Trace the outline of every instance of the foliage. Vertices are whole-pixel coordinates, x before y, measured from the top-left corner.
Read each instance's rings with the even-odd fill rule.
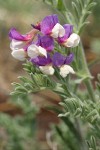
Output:
[[[44,0],[46,3],[52,5],[52,7],[53,7],[58,10],[62,14],[65,19],[66,17],[67,22],[73,25],[74,25],[74,31],[77,33],[81,33],[81,32],[83,28],[88,22],[86,20],[89,15],[90,14],[92,9],[96,4],[96,2],[92,0],[78,0],[72,1],[72,10],[70,11],[67,6],[67,4],[65,0],[54,0],[56,1],[50,0]]]
[[[18,115],[14,117],[12,117],[9,115],[5,113],[0,113],[0,127],[5,130],[7,138],[5,144],[3,144],[3,140],[5,140],[6,139],[2,139],[4,137],[1,137],[1,139],[0,149],[3,148],[1,149],[11,150],[15,149],[15,150],[19,149],[20,150],[24,150],[28,148],[28,149],[33,150],[33,146],[34,148],[34,150],[37,148],[39,149],[39,147],[36,147],[36,139],[34,138],[36,133],[35,131],[36,129],[36,121],[35,117],[38,110],[32,103],[32,102],[28,97],[24,96],[20,97],[19,101],[16,97],[17,96],[13,96],[11,102],[18,107],[22,108],[22,114]]]

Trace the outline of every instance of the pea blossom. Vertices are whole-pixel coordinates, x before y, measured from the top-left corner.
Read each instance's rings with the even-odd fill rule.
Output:
[[[9,37],[11,41],[10,45],[11,51],[12,49],[12,53],[11,53],[13,57],[17,59],[22,61],[26,59],[25,58],[27,57],[27,51],[26,53],[27,48],[31,42],[37,31],[33,29],[33,30],[28,33],[24,35],[20,34],[15,28],[11,28],[10,32],[9,33]]]
[[[42,55],[46,57],[47,57],[47,52],[49,52],[53,50],[54,48],[54,42],[52,38],[48,36],[42,36],[38,35],[38,41],[37,39],[36,44],[31,44],[28,48],[27,52],[29,57],[34,58],[40,55]]]
[[[79,44],[80,40],[79,34],[78,36],[76,33],[73,33],[73,26],[69,24],[67,24],[63,25],[63,26],[65,30],[65,35],[62,37],[58,37],[58,42],[64,46],[67,47],[75,47]]]
[[[64,56],[61,54],[57,52],[53,55],[52,62],[54,66],[59,68],[60,70],[60,75],[64,78],[70,73],[74,74],[75,73],[73,69],[69,64],[73,61],[74,55],[72,52],[69,56]]]
[[[64,36],[65,32],[65,30],[63,26],[59,24],[58,16],[55,14],[53,15],[46,16],[42,21],[41,20],[40,26],[35,25],[37,26],[32,25],[35,29],[38,28],[39,28],[40,31],[45,35],[49,35],[54,38],[56,38]]]
[[[34,64],[38,66],[42,73],[49,75],[53,75],[54,73],[54,69],[52,65],[52,60],[49,54],[48,53],[47,58],[43,56],[39,56],[35,58],[30,59],[30,61]]]

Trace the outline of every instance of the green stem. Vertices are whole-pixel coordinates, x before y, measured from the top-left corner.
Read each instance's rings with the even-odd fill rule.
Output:
[[[80,140],[81,150],[87,150],[87,147],[84,139],[83,132],[81,128],[80,122],[76,117],[75,122],[75,123],[77,127],[78,133],[80,137]]]
[[[93,87],[90,79],[88,79],[84,81],[85,84],[87,88],[89,95],[89,96],[94,103],[95,101],[95,99]]]
[[[81,47],[80,54],[82,56],[80,56],[82,60],[82,63],[85,74],[88,74],[86,75],[91,76],[90,72],[88,68],[87,62],[86,62],[84,50],[81,42],[80,47]],[[91,81],[92,80],[87,78],[84,82],[86,86],[90,97],[92,101],[95,101],[94,91]]]
[[[67,147],[68,145],[68,148],[72,150],[76,150],[75,146],[72,144],[72,140],[71,142],[70,139],[64,136],[64,135],[61,129],[57,126],[55,126],[56,131],[62,140],[65,144]]]

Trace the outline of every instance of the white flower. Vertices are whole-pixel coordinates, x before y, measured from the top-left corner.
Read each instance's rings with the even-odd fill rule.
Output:
[[[11,54],[12,54],[13,57],[19,60],[24,61],[26,57],[27,53],[23,50],[25,49],[20,49],[18,50],[13,50]]]
[[[41,66],[39,67],[42,73],[49,75],[53,75],[54,73],[54,68],[52,66],[48,65],[46,66]]]
[[[65,34],[65,30],[63,26],[62,26],[58,23],[53,27],[51,36],[54,38],[63,37]]]
[[[64,44],[65,46],[70,47],[74,47],[78,46],[79,42],[80,42],[80,38],[79,35],[78,35],[74,33],[70,35],[70,36]]]
[[[72,67],[68,65],[62,65],[64,66],[60,67],[60,75],[64,78],[70,73],[75,74],[75,73]]]
[[[40,55],[42,55],[46,57],[47,57],[47,53],[45,49],[40,46],[35,46],[37,45],[33,44],[29,46],[27,52],[29,57],[34,58],[35,58]]]
[[[15,50],[22,49],[25,44],[23,41],[19,41],[14,39],[13,38],[10,44],[10,46],[11,50]]]

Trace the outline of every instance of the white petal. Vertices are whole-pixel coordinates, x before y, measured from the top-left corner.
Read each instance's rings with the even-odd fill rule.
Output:
[[[46,57],[47,57],[47,51],[43,48],[40,46],[38,48],[40,55],[42,55]]]
[[[10,44],[10,48],[13,50],[17,50],[23,48],[23,46],[26,44],[24,42],[15,40],[13,39]]]
[[[29,46],[27,52],[29,57],[34,58],[36,58],[39,54],[38,46],[37,46],[34,44],[33,44]]]
[[[62,27],[64,26],[62,26],[58,23],[53,27],[51,36],[54,38],[63,37],[65,34],[65,29]]]
[[[75,72],[71,66],[67,65],[66,66],[69,71],[69,73],[74,74],[75,74]]]
[[[65,31],[64,27],[59,24],[59,37],[63,37],[65,35]]]
[[[23,49],[19,49],[19,50],[12,51],[12,53],[11,53],[13,57],[19,60],[24,61],[26,57],[26,53]]]
[[[75,73],[72,67],[68,65],[63,65],[60,69],[60,75],[64,78],[70,73],[75,74]]]
[[[70,36],[67,40],[65,44],[65,46],[70,47],[75,47],[79,44],[80,40],[80,39],[79,35],[78,35],[74,33],[70,35]]]
[[[51,66],[41,66],[39,67],[42,73],[49,75],[53,75],[54,73],[54,68]]]
[[[57,23],[52,30],[52,32],[51,36],[54,38],[58,38],[59,32],[59,24]]]
[[[73,47],[74,43],[72,40],[68,39],[67,38],[67,42],[63,44],[67,47]]]

